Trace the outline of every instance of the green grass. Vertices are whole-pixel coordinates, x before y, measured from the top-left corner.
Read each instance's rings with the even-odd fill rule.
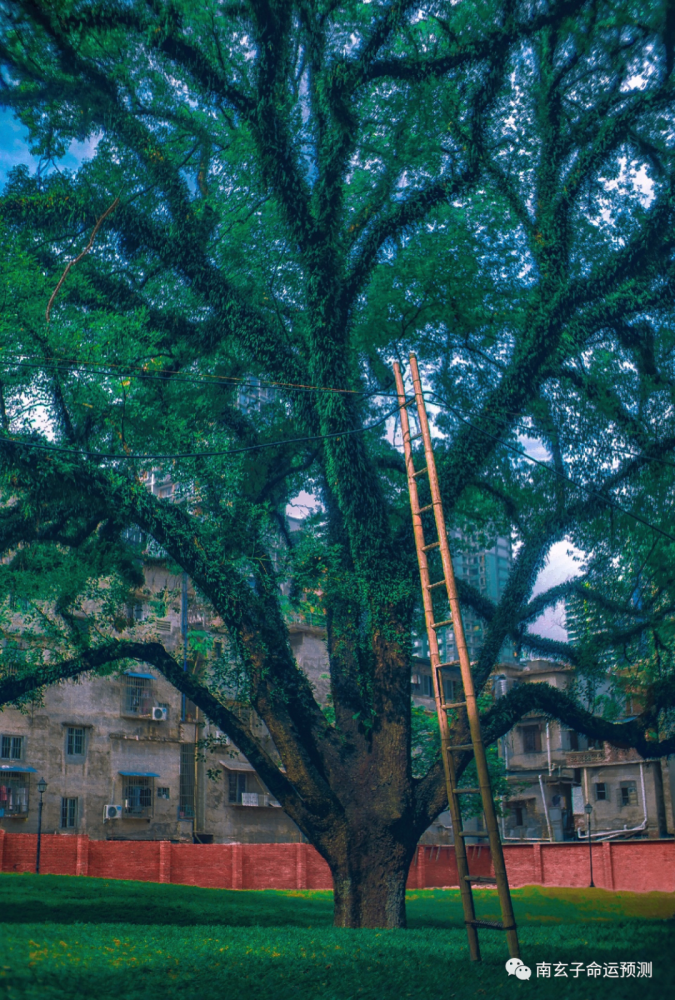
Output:
[[[408,895],[408,931],[346,931],[333,929],[331,892],[238,892],[158,884],[52,876],[1,875],[0,882],[0,975],[0,997],[39,1000],[169,1000],[315,1000],[451,1000],[525,997],[529,992],[548,998],[574,997],[580,1000],[662,1000],[673,993],[675,963],[671,958],[675,911],[675,897],[664,893],[640,894],[532,887],[513,891],[524,962],[533,968],[533,979],[526,983],[507,976],[503,966],[507,956],[503,934],[482,930],[483,964],[470,964],[457,891],[449,890],[412,891]],[[536,978],[536,963],[611,962],[653,962],[653,978],[588,978]],[[479,915],[499,916],[494,891],[477,892]]]

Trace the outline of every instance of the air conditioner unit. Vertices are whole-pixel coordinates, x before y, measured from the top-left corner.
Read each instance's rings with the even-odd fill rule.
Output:
[[[118,819],[122,818],[123,808],[121,805],[106,805],[104,808],[104,815],[103,817],[104,821]]]
[[[152,721],[167,721],[168,715],[168,710],[166,707],[154,706],[152,709]]]

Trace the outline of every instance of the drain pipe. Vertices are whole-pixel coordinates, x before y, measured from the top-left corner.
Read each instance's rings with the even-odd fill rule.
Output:
[[[549,777],[552,773],[551,743],[550,740],[550,730],[549,721],[546,724],[546,739],[547,749],[548,769]]]
[[[640,771],[641,788],[643,804],[643,824],[645,828],[647,825],[648,817],[647,812],[646,797],[644,775],[644,767],[642,762],[639,763]]]
[[[539,783],[542,796],[542,800],[549,836],[549,841],[553,843],[553,838],[552,827],[550,821],[546,799],[542,776],[543,775],[539,774]]]

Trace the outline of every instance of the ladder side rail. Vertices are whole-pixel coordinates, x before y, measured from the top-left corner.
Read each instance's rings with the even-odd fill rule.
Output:
[[[394,368],[400,411],[402,433],[415,540],[421,582],[424,612],[429,644],[435,700],[441,739],[441,748],[446,784],[446,792],[455,835],[455,858],[457,866],[459,886],[468,938],[470,955],[472,961],[480,961],[480,950],[476,926],[469,922],[476,919],[471,885],[468,880],[469,872],[466,846],[462,837],[458,835],[461,830],[461,812],[455,790],[456,784],[454,760],[450,748],[450,739],[447,715],[443,708],[444,696],[438,679],[440,658],[435,630],[430,627],[433,622],[433,611],[428,564],[421,514],[410,439],[410,429],[404,387],[399,365],[395,363]]]
[[[457,652],[459,660],[467,712],[490,848],[508,946],[511,957],[519,957],[519,945],[503,852],[492,794],[485,750],[482,738],[477,702],[460,608],[454,571],[449,546],[427,414],[416,357],[411,353],[410,362],[419,423],[423,442],[430,484],[433,508],[436,524]]]

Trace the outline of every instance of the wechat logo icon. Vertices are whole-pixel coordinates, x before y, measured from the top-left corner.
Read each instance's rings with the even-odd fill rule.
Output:
[[[531,976],[531,969],[523,963],[521,959],[517,958],[510,958],[505,964],[506,971],[509,976],[515,975],[518,979],[525,980],[529,980]]]

